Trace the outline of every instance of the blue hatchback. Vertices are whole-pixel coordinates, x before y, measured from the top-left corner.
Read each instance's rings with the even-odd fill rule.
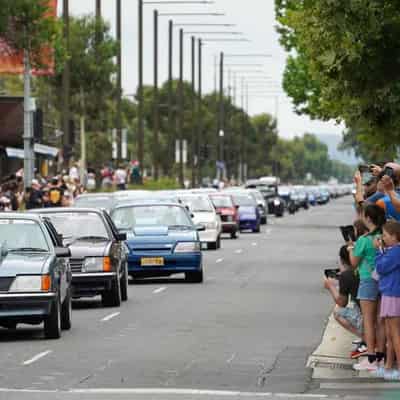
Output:
[[[136,202],[132,204],[125,204],[112,209],[111,216],[119,231],[128,235],[126,243],[129,249],[128,262],[128,273],[133,278],[146,278],[163,276],[169,276],[175,274],[184,273],[187,281],[201,284],[203,280],[202,255],[198,231],[206,228],[202,226],[195,226],[186,208],[179,204],[146,202],[140,203]]]

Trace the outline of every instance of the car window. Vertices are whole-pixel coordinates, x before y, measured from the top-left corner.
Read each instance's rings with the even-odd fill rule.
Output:
[[[54,213],[46,213],[46,217],[48,217],[58,232],[63,235],[63,239],[75,239],[85,237],[96,237],[109,239],[109,233],[102,218],[99,214],[92,212],[56,212]]]
[[[212,205],[208,199],[209,198],[203,197],[193,197],[195,196],[186,197],[182,196],[181,199],[184,205],[188,207],[192,212],[210,212],[214,211]]]
[[[212,196],[211,199],[215,207],[223,207],[230,208],[234,206],[232,200],[229,196]]]
[[[234,203],[239,206],[243,207],[250,206],[257,206],[255,199],[250,195],[233,195]]]
[[[26,219],[6,219],[0,218],[0,240],[3,246],[5,246],[10,251],[14,250],[35,249],[38,251],[49,251],[49,247],[44,233],[38,222]]]
[[[167,205],[149,205],[147,206],[135,206],[116,209],[112,212],[111,216],[117,228],[129,230],[139,226],[194,226],[189,216],[182,207]]]

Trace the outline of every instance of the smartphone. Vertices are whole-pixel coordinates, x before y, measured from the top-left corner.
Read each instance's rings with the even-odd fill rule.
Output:
[[[366,172],[371,172],[371,166],[363,164],[362,164],[358,166],[358,169],[361,174],[368,173]]]
[[[386,167],[381,173],[379,176],[380,180],[384,175],[388,176],[393,179],[395,175],[394,170],[394,169],[390,167]]]
[[[325,269],[324,272],[325,277],[328,278],[338,279],[340,273],[340,269]]]
[[[346,226],[340,226],[340,229],[343,237],[346,243],[350,241],[355,242],[357,238],[356,237],[354,226],[350,225]]]

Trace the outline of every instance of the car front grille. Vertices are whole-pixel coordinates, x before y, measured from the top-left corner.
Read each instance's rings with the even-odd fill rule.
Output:
[[[80,259],[70,259],[71,272],[74,273],[80,273],[82,272],[83,262],[84,264],[84,259],[82,258],[78,258]]]
[[[14,279],[13,277],[1,277],[0,280],[0,292],[7,292],[9,289]]]

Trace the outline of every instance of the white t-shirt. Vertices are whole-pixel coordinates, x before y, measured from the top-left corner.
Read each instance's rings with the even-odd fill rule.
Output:
[[[122,169],[117,169],[115,172],[115,180],[117,184],[124,184],[126,183],[127,175],[126,171]]]

